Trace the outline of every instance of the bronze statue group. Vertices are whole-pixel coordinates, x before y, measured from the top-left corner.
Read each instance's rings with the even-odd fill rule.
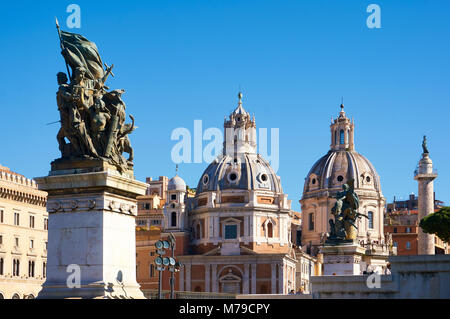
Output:
[[[65,60],[70,80],[64,72],[58,72],[57,77],[59,89],[57,93],[57,103],[60,114],[61,127],[57,135],[59,146],[62,156],[62,160],[91,159],[101,159],[113,165],[122,172],[132,168],[133,152],[128,136],[134,129],[134,118],[130,115],[132,124],[125,124],[126,116],[125,110],[126,106],[122,99],[123,90],[109,90],[105,83],[109,75],[113,75],[112,70],[113,66],[109,67],[105,64],[105,71],[101,59],[98,53],[96,45],[80,35],[62,31],[58,28],[61,43],[62,53]],[[126,160],[122,155],[124,151],[130,156]],[[69,66],[72,72],[70,76]]]

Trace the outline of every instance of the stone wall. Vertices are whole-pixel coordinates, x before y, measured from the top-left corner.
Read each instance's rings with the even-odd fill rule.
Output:
[[[369,281],[376,287],[370,289],[367,283],[369,276],[317,276],[311,277],[312,290],[313,298],[317,299],[338,298],[379,298],[383,299],[416,298],[422,299],[427,298],[450,298],[450,255],[419,255],[417,256],[393,256],[389,258],[392,274],[379,276],[379,286],[374,279]]]

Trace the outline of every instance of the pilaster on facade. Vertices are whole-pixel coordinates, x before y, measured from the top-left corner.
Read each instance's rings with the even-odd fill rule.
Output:
[[[250,266],[247,262],[245,265],[244,263],[244,268],[243,285],[243,292],[244,294],[248,294],[249,292],[249,282],[250,277],[249,270]]]
[[[272,294],[276,294],[277,292],[277,285],[276,287],[277,279],[277,264],[273,263],[271,265],[271,292]]]
[[[212,292],[217,293],[218,291],[218,283],[217,268],[217,264],[213,264],[211,265],[212,271]]]
[[[206,265],[205,263],[205,292],[210,292],[210,283],[211,279],[210,270],[211,266],[208,262]]]
[[[284,263],[279,263],[278,266],[278,293],[280,294],[284,294],[284,286],[285,282],[284,277],[285,279],[285,274]]]
[[[191,264],[187,264],[186,266],[185,264],[186,274],[186,291],[191,291]]]
[[[255,264],[251,264],[251,294],[256,294],[256,284],[257,276],[256,269],[257,265]]]
[[[179,291],[185,291],[184,288],[184,275],[185,267],[181,267],[180,271],[179,272]]]

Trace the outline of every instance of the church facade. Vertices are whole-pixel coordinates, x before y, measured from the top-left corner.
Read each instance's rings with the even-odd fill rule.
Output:
[[[185,265],[177,275],[177,290],[182,291],[251,294],[286,294],[295,287],[297,258],[292,241],[291,224],[294,214],[291,208],[291,202],[283,192],[280,179],[267,161],[257,152],[256,129],[255,120],[243,108],[240,93],[238,106],[224,122],[225,135],[222,155],[215,159],[200,176],[194,198],[186,198],[186,183],[177,175],[169,181],[167,201],[164,210],[165,217],[164,221],[163,234],[173,233],[177,239],[177,245],[186,247],[182,254],[176,257]]]
[[[359,212],[368,217],[357,219],[357,239],[360,245],[366,248],[366,266],[371,265],[376,269],[385,267],[387,257],[390,253],[390,243],[385,238],[383,229],[384,225],[385,199],[381,190],[380,178],[371,162],[355,150],[354,121],[347,117],[342,104],[341,110],[337,118],[333,119],[330,125],[330,150],[314,164],[305,179],[302,198],[300,199],[303,220],[302,225],[302,243],[303,249],[313,255],[319,254],[320,248],[324,243],[327,234],[330,230],[329,220],[332,219],[331,210],[336,201],[334,197],[338,191],[342,191],[343,185],[353,178],[354,181],[354,189],[359,198]]]

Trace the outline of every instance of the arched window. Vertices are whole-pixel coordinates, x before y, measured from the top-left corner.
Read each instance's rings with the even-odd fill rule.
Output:
[[[13,261],[13,276],[19,276],[20,264],[19,260],[15,259]]]
[[[270,221],[267,225],[267,234],[268,238],[273,238],[273,225]]]
[[[171,227],[176,227],[177,225],[177,214],[176,212],[172,212],[171,215]]]
[[[372,211],[369,211],[368,214],[368,227],[369,229],[373,229],[374,221],[374,215]]]
[[[344,130],[340,130],[340,143],[341,145],[345,144],[345,134]]]

